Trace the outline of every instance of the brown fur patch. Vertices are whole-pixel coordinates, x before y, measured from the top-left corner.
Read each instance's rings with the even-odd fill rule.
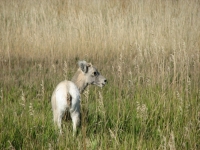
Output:
[[[70,108],[71,106],[72,100],[72,96],[68,93],[67,94],[67,103]]]
[[[64,113],[63,120],[67,121],[70,120],[71,120],[70,112],[67,110],[66,109],[65,115]],[[68,92],[67,95],[67,103],[69,107],[71,107],[72,101],[72,97]]]

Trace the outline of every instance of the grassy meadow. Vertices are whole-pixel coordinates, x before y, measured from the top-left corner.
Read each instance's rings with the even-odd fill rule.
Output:
[[[52,150],[56,149],[77,150],[144,150],[200,150],[200,1],[194,0],[85,0],[0,0],[0,149],[4,150],[37,149]],[[108,80],[108,84],[103,89],[90,85],[81,97],[82,113],[82,124],[76,137],[72,137],[72,121],[63,122],[63,133],[60,137],[57,130],[54,126],[50,101],[51,95],[56,85],[64,79],[71,79],[78,67],[77,60],[85,60],[92,63]]]

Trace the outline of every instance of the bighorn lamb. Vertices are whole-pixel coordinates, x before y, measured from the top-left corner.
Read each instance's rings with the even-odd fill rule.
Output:
[[[72,119],[73,125],[73,136],[76,132],[77,128],[80,124],[81,121],[80,116],[80,95],[89,84],[98,85],[96,86],[103,87],[106,83],[107,82],[106,78],[101,75],[98,71],[91,63],[87,63],[86,61],[80,61],[78,62],[79,68],[73,77],[71,81],[69,81],[65,80],[59,83],[55,89],[52,95],[51,101],[53,113],[54,123],[57,124],[58,128],[60,129],[60,133],[62,133],[61,126],[62,117],[63,117],[66,111],[69,111]]]

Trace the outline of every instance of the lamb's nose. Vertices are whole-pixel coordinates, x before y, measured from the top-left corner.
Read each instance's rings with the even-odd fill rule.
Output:
[[[107,80],[105,78],[104,82],[107,83]]]

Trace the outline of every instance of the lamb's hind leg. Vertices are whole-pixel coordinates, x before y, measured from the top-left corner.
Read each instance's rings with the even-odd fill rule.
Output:
[[[55,109],[53,112],[53,118],[54,124],[58,124],[57,123],[58,118],[57,113]]]
[[[62,120],[62,116],[63,116],[61,111],[55,110],[53,111],[54,123],[56,126],[57,124],[57,126],[60,131],[60,135],[62,133],[61,124]]]
[[[75,136],[77,131],[77,127],[80,126],[80,121],[81,123],[80,118],[80,113],[78,112],[75,112],[71,113],[71,116],[73,124],[73,136]]]
[[[51,100],[51,102],[53,114],[53,118],[54,124],[58,124],[58,110],[56,102],[56,97],[55,92],[54,90]]]
[[[58,115],[57,120],[57,125],[60,131],[60,134],[62,134],[62,129],[61,125],[63,114],[60,110],[57,115]]]

